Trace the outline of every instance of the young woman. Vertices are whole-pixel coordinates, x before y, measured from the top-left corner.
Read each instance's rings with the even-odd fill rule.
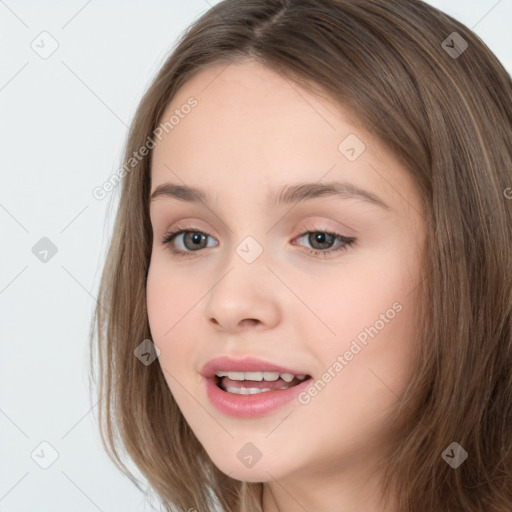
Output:
[[[512,498],[512,80],[495,56],[467,26],[418,0],[225,0],[214,6],[185,33],[140,102],[126,147],[121,197],[100,290],[96,318],[101,397],[100,423],[103,442],[113,460],[136,482],[122,459],[130,457],[169,510],[188,511],[489,512],[511,512]]]

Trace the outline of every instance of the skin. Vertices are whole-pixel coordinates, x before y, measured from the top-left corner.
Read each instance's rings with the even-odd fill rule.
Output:
[[[151,331],[167,383],[186,420],[217,467],[233,479],[264,483],[263,505],[266,512],[318,511],[382,511],[375,465],[388,452],[392,433],[384,416],[396,406],[411,377],[421,283],[419,259],[425,243],[425,222],[416,185],[406,169],[348,113],[328,99],[311,93],[253,61],[208,67],[186,83],[178,92],[161,119],[166,119],[193,95],[199,104],[159,141],[153,151],[151,191],[166,182],[202,187],[216,199],[206,206],[161,196],[152,202],[150,210],[154,239],[147,283],[147,305]],[[396,302],[402,309],[365,345],[307,405],[294,401],[267,415],[254,419],[239,419],[222,414],[209,402],[199,369],[212,357],[226,354],[239,358],[249,355],[303,370],[318,380],[366,327],[372,326]],[[344,179],[379,196],[391,207],[390,211],[357,198],[323,197],[275,208],[266,204],[267,195],[284,185],[303,181],[324,182]],[[303,233],[319,227],[357,238],[355,244],[325,257],[309,253],[309,249],[323,250]],[[189,257],[178,257],[159,241],[179,223],[210,236],[199,251],[181,235],[174,240],[174,247],[193,254]],[[349,161],[337,148],[350,133],[356,135],[367,147],[355,161]],[[237,254],[236,247],[248,236],[252,236],[264,250],[250,265]],[[263,454],[255,465],[247,469],[236,454],[249,441]],[[340,244],[332,240],[324,252]]]

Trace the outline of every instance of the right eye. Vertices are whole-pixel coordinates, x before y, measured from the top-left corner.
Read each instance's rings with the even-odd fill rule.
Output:
[[[208,246],[203,243],[211,236],[196,229],[186,229],[178,228],[177,230],[167,233],[161,241],[161,244],[168,246],[171,253],[181,256],[189,256],[191,253],[196,252]],[[181,242],[181,248],[176,249],[176,242]]]

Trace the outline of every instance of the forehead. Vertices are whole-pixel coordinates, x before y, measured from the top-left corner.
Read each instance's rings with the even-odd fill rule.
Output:
[[[250,62],[216,64],[199,72],[183,85],[166,109],[160,120],[163,124],[173,116],[172,129],[165,133],[155,146],[152,164],[152,191],[166,181],[209,189],[222,199],[223,191],[237,190],[247,196],[260,191],[264,196],[290,182],[300,182],[345,180],[380,192],[381,197],[389,196],[389,204],[404,196],[414,200],[414,184],[393,156],[360,125],[357,118],[327,97],[318,95],[302,88],[294,82],[256,63]],[[360,156],[350,160],[345,153],[352,145]],[[197,105],[188,109],[191,100]]]
[[[237,146],[243,145],[246,152],[252,149],[257,150],[259,159],[269,154],[273,156],[291,148],[296,152],[299,144],[306,139],[312,147],[323,137],[332,150],[337,151],[337,141],[342,134],[354,128],[358,121],[328,97],[321,97],[306,90],[286,77],[252,61],[224,64],[216,64],[199,72],[183,85],[169,105],[160,120],[162,124],[174,115],[173,126],[167,138],[170,145],[181,147],[184,142],[197,149],[190,157],[205,152],[213,146],[217,151],[234,152]],[[180,110],[189,111],[187,104],[193,98],[198,104],[186,115]]]

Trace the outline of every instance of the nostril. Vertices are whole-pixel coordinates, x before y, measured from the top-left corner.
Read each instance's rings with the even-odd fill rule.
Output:
[[[256,319],[248,318],[250,319],[245,319],[241,321],[241,323],[242,325],[247,324],[249,324],[249,326],[257,325],[260,322]]]

